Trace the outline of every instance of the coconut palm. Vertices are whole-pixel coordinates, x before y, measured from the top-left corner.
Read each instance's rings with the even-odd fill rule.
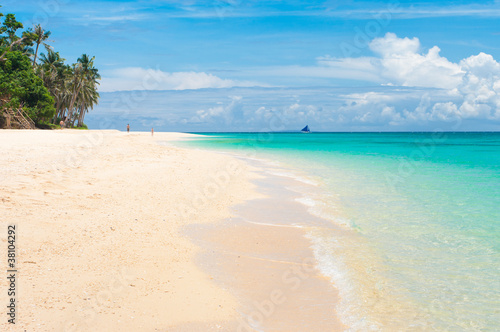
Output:
[[[51,49],[47,47],[47,56],[43,53],[40,54],[41,66],[45,68],[46,70],[48,67],[63,68],[65,59],[60,57],[60,56],[59,52],[55,52]]]
[[[97,81],[101,78],[98,72],[98,69],[94,67],[94,61],[95,57],[89,58],[89,55],[84,54],[77,60],[77,64],[73,65],[73,77],[71,82],[72,92],[72,97],[68,109],[68,118],[72,125],[76,119],[75,113],[76,114],[74,107],[81,90],[87,84],[92,85],[96,90]]]
[[[40,54],[40,64],[37,68],[38,75],[43,79],[45,85],[55,100],[56,113],[54,116],[53,121],[55,122],[57,118],[63,118],[67,104],[66,100],[68,99],[69,91],[69,80],[72,75],[71,67],[64,64],[64,59],[60,57],[59,53],[47,48],[47,56],[43,53]]]
[[[48,50],[51,47],[43,41],[48,39],[51,33],[50,31],[46,31],[42,28],[40,24],[39,24],[34,27],[33,33],[32,31],[34,38],[33,42],[36,44],[36,48],[34,53],[33,66],[34,68],[36,61],[39,47],[41,44],[45,46]]]
[[[82,88],[80,92],[78,103],[79,103],[77,120],[78,120],[77,126],[81,127],[83,124],[84,118],[87,112],[92,109],[98,103],[99,95],[96,88],[99,83],[94,79],[89,80],[85,80]]]
[[[86,113],[97,104],[99,97],[97,90],[99,83],[100,76],[97,69],[94,66],[94,57],[90,58],[88,55],[84,54],[78,59],[77,63],[70,66],[64,64],[64,59],[60,57],[59,53],[47,48],[47,53],[41,53],[39,59],[39,63],[36,67],[37,72],[54,98],[55,102],[56,113],[53,119],[53,123],[57,123],[57,119],[64,119],[68,125],[73,126],[77,120],[77,126],[82,126]]]

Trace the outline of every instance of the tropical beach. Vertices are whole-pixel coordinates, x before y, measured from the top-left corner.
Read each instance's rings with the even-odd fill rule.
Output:
[[[4,278],[0,278],[1,331],[351,331],[497,331],[500,324],[500,94],[499,1],[312,1],[218,1],[0,0],[0,238]]]
[[[2,181],[2,228],[15,223],[17,232],[19,283],[20,294],[17,298],[19,323],[17,330],[69,331],[114,330],[134,331],[140,328],[148,330],[252,330],[262,314],[275,316],[268,304],[279,307],[288,302],[286,309],[276,310],[287,318],[278,320],[284,330],[299,330],[303,327],[323,326],[316,319],[327,319],[332,325],[335,290],[317,271],[307,242],[299,231],[275,232],[257,227],[251,230],[265,246],[256,246],[250,238],[243,242],[248,229],[231,228],[217,233],[216,244],[225,248],[223,259],[197,244],[185,234],[186,228],[223,227],[223,221],[234,216],[229,208],[247,200],[260,197],[251,181],[258,176],[254,167],[234,158],[214,153],[161,146],[157,142],[191,137],[187,134],[156,133],[154,141],[147,132],[126,134],[115,131],[1,131],[2,170],[10,176]],[[306,290],[316,304],[323,297],[325,311],[299,312],[300,306],[289,306],[296,296],[303,297]],[[215,266],[227,261],[225,269],[235,269],[235,258],[243,266],[231,276],[244,276],[232,290],[217,273],[222,273]],[[283,245],[292,250],[278,262],[271,260],[258,260],[258,254],[281,255],[287,252]],[[242,308],[243,304],[253,305],[252,299],[263,304],[263,309],[252,307]],[[292,294],[288,288],[295,286],[298,279],[302,290]],[[192,199],[199,194],[200,199],[210,200],[205,204]],[[200,255],[207,258],[202,269],[199,263]],[[287,273],[288,283],[281,281],[281,273]],[[2,320],[2,330],[8,330],[9,324]],[[242,299],[234,289],[246,292]],[[295,273],[292,264],[299,268],[308,267]],[[241,312],[256,316],[247,319]],[[2,278],[1,287],[6,287],[6,280]],[[218,262],[210,266],[207,261]]]
[[[129,332],[141,328],[173,331],[214,330],[247,331],[261,330],[286,331],[402,328],[418,330],[478,327],[488,330],[495,326],[494,306],[496,287],[495,271],[498,261],[494,200],[498,198],[498,160],[484,157],[498,149],[498,134],[362,134],[358,134],[359,145],[351,143],[355,134],[272,134],[263,139],[261,134],[230,134],[202,135],[162,133],[103,131],[1,131],[2,169],[8,175],[2,183],[2,228],[15,224],[18,240],[18,313],[20,329],[77,331],[121,329]],[[455,195],[453,201],[426,202],[421,194],[436,191],[430,186],[435,181],[442,182],[439,196]],[[309,162],[314,151],[307,152],[303,160],[295,160],[297,149],[313,139],[317,162]],[[358,154],[365,140],[381,145],[380,157]],[[463,151],[460,163],[446,166],[450,144]],[[402,161],[418,163],[410,179],[407,173],[397,173]],[[369,171],[367,160],[355,167],[352,158],[378,158],[378,168]],[[456,175],[439,180],[429,177],[428,171],[443,174],[445,166]],[[491,200],[469,196],[474,187]],[[416,150],[430,153],[422,159],[410,159]],[[462,215],[462,227],[454,229],[455,215]],[[481,176],[465,181],[471,170],[480,171]],[[463,144],[467,141],[487,149],[483,152]],[[367,177],[386,177],[382,182],[366,182]],[[422,192],[414,182],[430,181]],[[399,141],[420,142],[409,149]],[[456,185],[470,188],[457,196]],[[476,211],[482,210],[482,224],[477,223]],[[449,292],[454,293],[453,306],[449,307]],[[422,254],[429,258],[428,263],[422,263]],[[386,187],[381,193],[373,186]],[[438,263],[440,270],[428,269]],[[335,149],[328,143],[335,138]],[[369,214],[362,213],[370,205]]]

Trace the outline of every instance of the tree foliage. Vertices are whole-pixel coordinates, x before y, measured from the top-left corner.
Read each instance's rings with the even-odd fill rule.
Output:
[[[72,65],[64,64],[65,60],[46,43],[51,31],[46,31],[39,25],[25,31],[19,36],[18,30],[23,28],[23,24],[17,21],[14,14],[4,15],[0,12],[0,18],[4,18],[0,26],[0,115],[2,109],[22,107],[35,122],[40,123],[50,121],[54,123],[61,119],[71,126],[77,122],[78,127],[83,127],[84,115],[98,103],[99,95],[96,88],[99,84],[100,76],[94,65],[94,58],[84,54]],[[38,54],[40,44],[46,48],[47,53]]]
[[[4,60],[0,62],[0,97],[4,102],[1,108],[17,108],[21,106],[36,123],[51,118],[55,114],[54,99],[44,85],[42,79],[36,75],[32,68],[29,58],[18,51],[8,52]]]

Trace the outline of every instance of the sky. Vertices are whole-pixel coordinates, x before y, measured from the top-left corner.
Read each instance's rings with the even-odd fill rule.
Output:
[[[85,118],[90,128],[113,128],[123,130],[128,122],[134,130],[192,131],[230,131],[297,130],[308,124],[313,131],[498,131],[500,125],[500,1],[337,1],[223,0],[209,1],[187,0],[115,1],[35,0],[0,0],[1,12],[14,14],[27,28],[39,23],[51,33],[51,45],[71,64],[84,52],[96,57],[95,64],[102,76],[99,89],[101,96],[100,102]]]

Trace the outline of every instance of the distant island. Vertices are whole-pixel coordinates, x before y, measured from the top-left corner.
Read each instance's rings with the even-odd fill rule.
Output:
[[[20,32],[24,27],[22,23],[17,21],[15,15],[10,13],[6,15],[0,12],[0,128],[9,128],[32,129],[36,128],[51,129],[62,127],[87,129],[84,123],[85,114],[98,103],[99,95],[97,88],[100,78],[98,71],[94,66],[94,57],[83,54],[71,65],[66,64],[65,59],[48,44],[51,32],[46,30],[39,24]],[[39,52],[42,45],[47,52]]]

